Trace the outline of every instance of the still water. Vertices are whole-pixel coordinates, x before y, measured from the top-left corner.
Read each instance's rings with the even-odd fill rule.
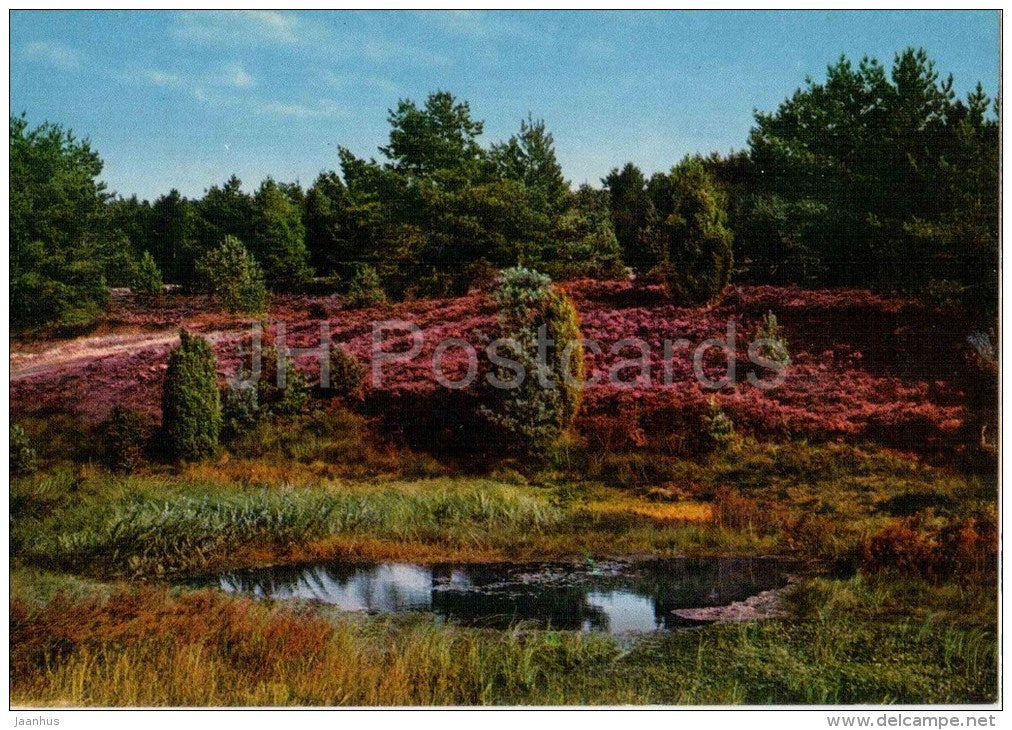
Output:
[[[616,560],[514,564],[490,563],[420,565],[404,563],[335,563],[267,568],[228,572],[199,582],[228,592],[275,600],[299,599],[334,605],[344,610],[383,613],[405,611],[429,612],[465,625],[505,628],[520,622],[543,628],[617,633],[650,631],[694,624],[671,613],[678,609],[723,606],[786,584],[792,565],[782,560],[767,558],[681,558],[660,560]]]

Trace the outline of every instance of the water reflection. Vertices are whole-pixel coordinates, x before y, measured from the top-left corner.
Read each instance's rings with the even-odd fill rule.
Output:
[[[619,560],[580,564],[562,563],[512,564],[448,564],[427,566],[399,563],[359,564],[335,563],[229,572],[203,582],[230,592],[247,594],[266,599],[303,599],[335,605],[345,610],[374,612],[425,611],[465,624],[504,628],[521,621],[552,628],[619,633],[670,628],[691,623],[670,613],[677,609],[725,605],[785,584],[791,566],[783,561],[764,558],[697,558],[636,561]]]

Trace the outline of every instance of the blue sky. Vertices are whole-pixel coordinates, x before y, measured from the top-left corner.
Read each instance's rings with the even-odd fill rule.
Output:
[[[572,181],[596,184],[612,167],[632,160],[648,172],[665,169],[689,152],[727,151],[745,146],[753,109],[771,110],[802,83],[806,73],[821,79],[828,64],[844,53],[856,59],[867,54],[891,63],[894,52],[910,45],[926,47],[943,73],[952,73],[961,96],[980,79],[993,97],[998,85],[998,11],[629,12],[361,12],[357,11],[95,12],[11,12],[11,113],[26,112],[31,123],[54,120],[91,139],[106,163],[103,176],[112,191],[152,198],[174,187],[191,196],[235,173],[251,188],[268,175],[309,185],[321,170],[336,168],[338,144],[370,157],[388,136],[387,111],[401,98],[421,99],[441,87],[470,102],[475,117],[486,120],[485,142],[507,138],[529,112],[547,120],[565,173]]]

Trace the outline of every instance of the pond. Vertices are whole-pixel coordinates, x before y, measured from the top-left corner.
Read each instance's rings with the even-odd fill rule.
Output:
[[[439,618],[473,626],[506,628],[521,621],[533,627],[617,633],[652,631],[698,624],[699,619],[677,615],[685,609],[726,606],[786,585],[796,564],[776,558],[678,558],[667,559],[524,563],[482,563],[421,565],[405,563],[330,563],[233,571],[195,582],[201,586],[215,586],[227,592],[275,600],[299,599],[333,605],[343,610],[376,613],[410,611],[434,613]]]

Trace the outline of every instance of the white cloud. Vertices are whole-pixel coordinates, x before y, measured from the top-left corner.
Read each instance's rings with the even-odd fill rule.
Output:
[[[276,101],[270,101],[262,103],[257,110],[260,114],[301,118],[316,118],[346,116],[349,112],[338,104],[330,100],[321,100],[313,104],[288,103]]]
[[[255,45],[264,44],[293,44],[303,40],[304,23],[296,14],[269,10],[207,11],[183,11],[177,14],[173,33],[177,38],[211,44],[224,44],[247,43]]]
[[[196,74],[153,68],[129,69],[117,73],[118,78],[129,83],[178,90],[190,93],[200,101],[210,101],[212,97],[208,89],[248,89],[255,85],[254,77],[240,64],[235,63],[226,66],[218,71]],[[225,97],[220,93],[213,96],[220,101]]]
[[[181,86],[182,80],[178,74],[154,69],[146,69],[138,72],[137,76],[141,81],[154,86],[174,88]]]
[[[261,32],[266,36],[280,42],[294,42],[298,39],[295,31],[298,20],[295,15],[269,10],[244,10],[243,13],[250,23],[261,28]]]
[[[62,43],[41,41],[28,44],[25,48],[26,55],[61,70],[68,71],[74,71],[82,68],[84,60],[84,55],[78,51]]]
[[[504,11],[484,10],[417,10],[415,15],[446,34],[468,38],[485,40],[495,38],[514,41],[523,40],[534,40],[538,38],[527,25],[518,20],[516,16]]]
[[[239,64],[232,64],[226,68],[222,77],[222,81],[227,85],[239,88],[250,88],[253,84],[253,78],[249,72]]]

